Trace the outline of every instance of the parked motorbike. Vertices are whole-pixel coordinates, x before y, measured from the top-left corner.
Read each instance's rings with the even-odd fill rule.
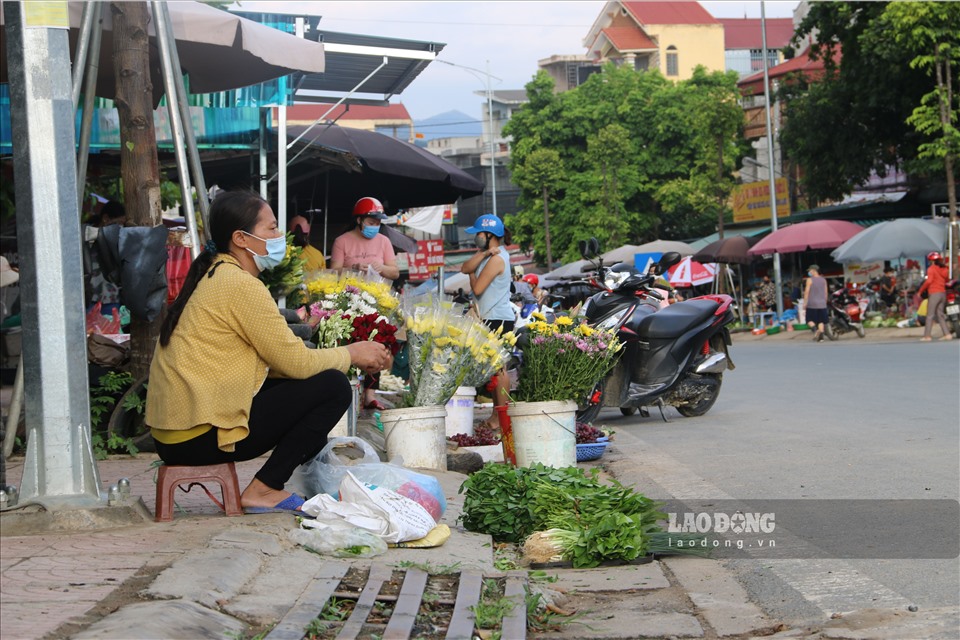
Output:
[[[631,268],[608,268],[600,257],[595,265],[596,275],[587,281],[599,292],[587,299],[581,312],[591,326],[615,332],[624,345],[617,363],[610,374],[602,380],[579,413],[579,420],[591,422],[604,406],[619,408],[624,415],[631,415],[640,410],[643,415],[648,415],[646,407],[670,405],[687,417],[703,415],[713,406],[720,392],[723,371],[734,368],[727,348],[732,344],[727,326],[734,318],[731,297],[726,295],[701,296],[660,308],[663,295],[654,290],[656,277],[681,260],[677,252],[668,252],[661,257],[652,274],[642,274]],[[590,261],[600,253],[596,239],[581,243],[581,254]]]
[[[830,296],[828,307],[828,320],[824,329],[826,336],[833,342],[845,333],[854,332],[862,339],[865,335],[865,330],[861,320],[862,311],[858,300],[849,291],[846,287],[841,287]]]
[[[960,337],[960,280],[954,279],[946,282],[946,299],[944,311],[946,321],[952,333],[956,337]]]

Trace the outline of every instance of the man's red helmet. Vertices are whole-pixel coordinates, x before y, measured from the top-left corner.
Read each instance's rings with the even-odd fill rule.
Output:
[[[942,259],[942,255],[938,252],[935,251],[928,254],[926,257],[929,262],[935,263],[939,263]]]
[[[528,274],[523,276],[522,280],[527,283],[532,287],[537,287],[539,284],[539,277],[535,274]]]
[[[353,209],[353,215],[358,217],[363,216],[367,216],[379,219],[387,218],[384,212],[384,208],[381,202],[375,198],[369,197],[363,197],[356,202]]]

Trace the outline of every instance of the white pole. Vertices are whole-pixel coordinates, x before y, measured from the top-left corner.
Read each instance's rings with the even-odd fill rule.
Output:
[[[496,185],[496,175],[495,171],[496,167],[495,142],[494,123],[493,119],[492,102],[491,77],[489,69],[489,60],[486,61],[486,85],[488,116],[490,156],[491,168],[491,183],[492,213],[497,216]]]
[[[762,47],[766,120],[766,134],[768,149],[768,170],[771,210],[771,232],[776,232],[778,228],[776,193],[774,171],[774,145],[771,122],[773,113],[770,96],[766,28],[765,17],[765,7],[764,0],[760,1],[761,14]],[[781,270],[779,253],[775,252],[773,256],[775,280],[775,295],[778,322],[782,317],[783,312],[782,291]]]

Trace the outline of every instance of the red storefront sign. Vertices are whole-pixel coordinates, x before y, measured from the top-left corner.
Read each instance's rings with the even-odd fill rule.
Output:
[[[412,280],[428,278],[431,274],[444,264],[444,252],[442,240],[417,240],[418,248],[416,253],[411,256],[409,263],[409,275]]]

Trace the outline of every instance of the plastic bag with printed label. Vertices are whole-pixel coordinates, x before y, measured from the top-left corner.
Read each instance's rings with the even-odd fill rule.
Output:
[[[397,543],[423,538],[437,526],[432,517],[420,504],[385,487],[369,485],[358,480],[348,471],[340,485],[340,502],[326,494],[321,493],[306,501],[302,507],[304,514],[316,516],[322,522],[336,517],[352,525],[372,532],[388,543]]]

